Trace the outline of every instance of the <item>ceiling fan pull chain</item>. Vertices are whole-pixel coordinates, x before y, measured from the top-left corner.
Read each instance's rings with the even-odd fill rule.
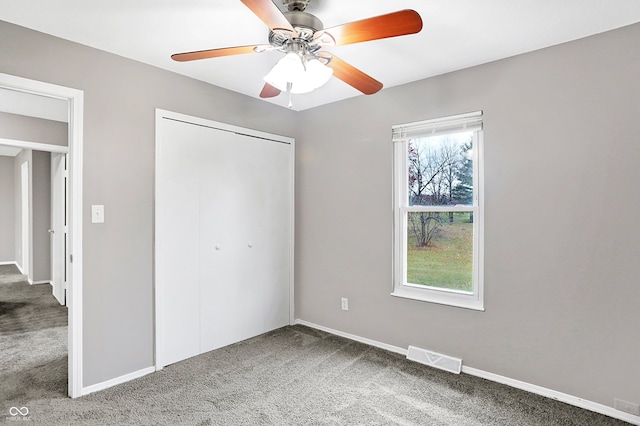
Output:
[[[292,109],[291,108],[293,107],[292,98],[292,94],[291,90],[292,88],[292,84],[291,82],[287,82],[287,90],[289,97],[288,108]]]

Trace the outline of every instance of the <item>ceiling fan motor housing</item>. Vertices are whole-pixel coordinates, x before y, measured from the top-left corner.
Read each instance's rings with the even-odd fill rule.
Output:
[[[306,50],[311,51],[318,50],[320,46],[313,43],[315,33],[324,29],[323,23],[315,15],[300,11],[292,11],[283,13],[297,33],[296,37],[292,40],[291,33],[285,30],[273,29],[269,35],[269,41],[271,45],[277,48],[284,48],[289,52],[289,46],[293,43],[301,43],[307,46]]]
[[[287,19],[296,30],[299,29],[297,28],[310,30],[313,32],[319,31],[324,29],[323,24],[321,20],[315,16],[309,13],[301,11],[291,11],[283,13]]]
[[[283,0],[283,4],[287,7],[287,10],[292,11],[304,11],[308,5],[308,4],[310,0]]]

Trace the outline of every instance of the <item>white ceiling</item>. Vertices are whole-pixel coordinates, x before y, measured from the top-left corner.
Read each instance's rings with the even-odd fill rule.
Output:
[[[640,21],[640,0],[316,0],[312,0],[307,11],[319,17],[328,27],[408,8],[418,11],[424,22],[424,29],[419,34],[327,49],[333,53],[390,87],[573,40],[635,23]],[[264,83],[262,79],[282,55],[277,51],[181,63],[172,61],[169,56],[174,53],[224,47],[267,43],[268,27],[238,0],[29,0],[2,0],[0,19],[160,67],[257,98]],[[328,84],[310,94],[294,95],[294,109],[301,110],[360,95],[355,89],[334,78]],[[265,101],[287,106],[286,95]],[[281,0],[273,0],[281,8]]]

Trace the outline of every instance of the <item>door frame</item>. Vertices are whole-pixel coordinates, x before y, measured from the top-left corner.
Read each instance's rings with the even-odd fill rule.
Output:
[[[158,174],[157,169],[159,160],[158,141],[160,130],[160,122],[164,119],[169,119],[249,136],[289,144],[291,151],[290,180],[290,228],[289,233],[290,237],[289,246],[290,250],[289,257],[290,266],[289,275],[289,325],[293,325],[295,321],[294,314],[294,277],[295,209],[295,139],[290,137],[278,135],[218,122],[211,120],[170,111],[157,108],[155,116],[155,160],[154,167],[156,171],[154,186],[154,215],[153,219],[154,235],[154,300],[155,322],[154,362],[156,371],[161,370],[164,366],[158,364],[159,339],[161,328],[160,309],[162,294],[156,285],[157,269],[157,260],[158,250],[156,237],[157,227],[156,221]]]
[[[67,288],[68,308],[68,395],[74,399],[83,395],[82,330],[82,269],[83,265],[82,246],[82,219],[83,201],[82,197],[83,183],[83,100],[84,92],[80,90],[15,76],[7,74],[0,73],[0,87],[13,90],[67,101],[69,109],[68,136],[68,147],[39,143],[0,139],[0,143],[25,148],[53,152],[68,152],[69,190],[68,197],[68,255],[65,260],[68,272]]]

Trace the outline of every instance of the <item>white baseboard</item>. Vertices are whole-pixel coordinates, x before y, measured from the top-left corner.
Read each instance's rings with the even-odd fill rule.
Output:
[[[110,380],[92,385],[82,388],[81,394],[82,396],[87,395],[91,393],[103,390],[141,377],[151,373],[155,372],[155,367],[148,367]]]
[[[295,324],[305,325],[306,326],[323,331],[365,344],[383,349],[406,356],[407,354],[407,349],[405,349],[395,346],[376,341],[336,330],[326,327],[311,323],[300,319],[296,319]]]
[[[533,393],[575,406],[625,421],[635,425],[640,425],[640,416],[637,416],[617,410],[611,407],[574,396],[536,385],[470,367],[463,366],[462,372],[471,375],[479,377]]]
[[[21,275],[27,275],[23,270],[22,266],[15,261],[2,261],[4,262],[0,262],[0,265],[15,265],[19,271]],[[27,281],[29,285],[40,284],[49,283],[49,281],[35,281],[37,282],[32,281],[29,277],[27,277]]]
[[[586,400],[581,398],[532,384],[463,365],[462,369],[462,373],[479,377],[549,398],[614,418],[625,421],[634,425],[640,425],[640,416],[629,414],[605,405]],[[303,325],[352,340],[383,349],[406,356],[407,350],[402,348],[351,334],[332,329],[302,320],[296,319],[295,324]]]
[[[34,285],[49,284],[51,285],[51,282],[49,280],[33,281],[32,281],[29,279],[28,281],[30,285]]]

